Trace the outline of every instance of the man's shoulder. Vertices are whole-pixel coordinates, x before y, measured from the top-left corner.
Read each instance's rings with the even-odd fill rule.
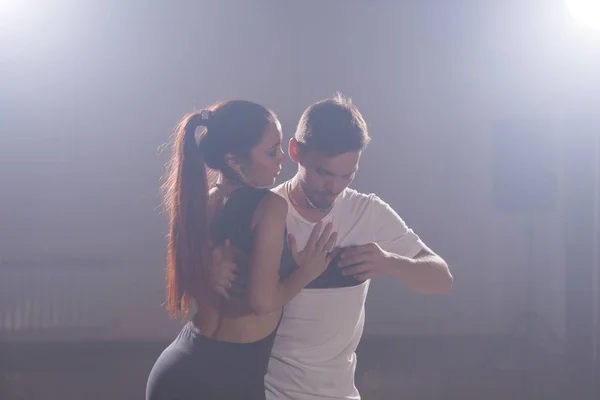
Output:
[[[281,195],[285,193],[285,185],[286,185],[288,181],[285,182],[273,188],[271,188],[271,191],[277,194]]]
[[[374,193],[363,193],[349,187],[342,192],[338,198],[338,202],[351,207],[365,207],[383,205],[383,206],[388,205],[381,198]],[[288,181],[287,181],[271,189],[271,191],[287,199],[286,190],[286,185]]]
[[[342,201],[358,205],[363,205],[368,206],[372,204],[379,204],[384,202],[374,193],[363,193],[351,188],[346,188],[339,197]]]
[[[390,205],[383,200],[375,193],[363,193],[347,187],[339,198],[339,208],[344,213],[349,215],[366,216],[374,218],[378,218],[389,213],[396,213],[392,209]]]

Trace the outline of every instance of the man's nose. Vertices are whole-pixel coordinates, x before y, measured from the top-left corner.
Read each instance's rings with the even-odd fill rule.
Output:
[[[344,180],[338,178],[334,178],[327,182],[326,189],[330,194],[335,194],[339,193],[343,190],[345,189],[345,184]]]

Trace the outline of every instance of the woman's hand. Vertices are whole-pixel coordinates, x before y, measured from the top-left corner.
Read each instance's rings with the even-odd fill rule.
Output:
[[[306,275],[311,281],[319,277],[326,269],[333,256],[332,250],[335,244],[337,237],[337,232],[331,233],[333,224],[330,221],[325,227],[321,234],[322,220],[315,225],[311,234],[305,247],[302,251],[297,252],[296,240],[292,234],[288,235],[289,244],[294,260],[298,267],[299,271]]]

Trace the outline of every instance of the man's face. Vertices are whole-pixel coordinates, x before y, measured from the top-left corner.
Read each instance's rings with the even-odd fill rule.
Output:
[[[358,169],[361,152],[349,152],[333,157],[329,157],[314,151],[308,151],[299,157],[299,161],[301,172],[301,184],[305,194],[312,204],[316,207],[324,210],[330,208],[339,194],[350,185]]]

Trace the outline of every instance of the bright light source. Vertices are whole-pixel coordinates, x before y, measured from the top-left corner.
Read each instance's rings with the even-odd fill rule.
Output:
[[[565,0],[566,5],[573,18],[582,24],[593,29],[600,29],[600,0]]]
[[[20,18],[20,14],[22,13],[22,7],[18,0],[0,0],[0,20],[2,25],[7,24],[12,20]]]
[[[9,28],[12,30],[16,28],[23,28],[22,24],[30,18],[28,18],[32,13],[36,13],[36,11],[29,2],[17,0],[0,0],[0,27],[5,29]]]

